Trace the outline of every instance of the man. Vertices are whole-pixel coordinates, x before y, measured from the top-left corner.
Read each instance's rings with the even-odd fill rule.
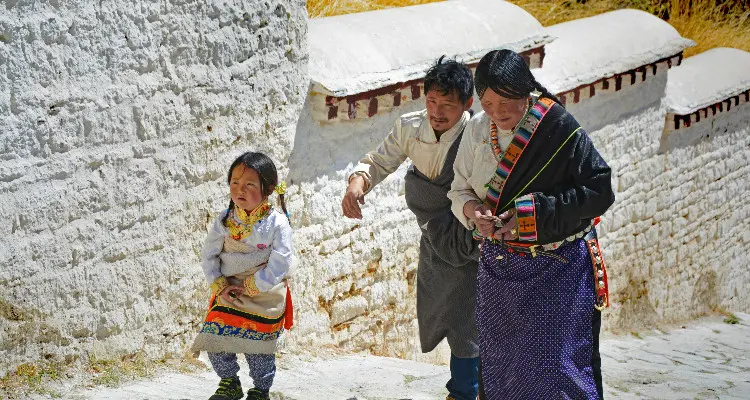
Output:
[[[422,232],[417,279],[417,313],[422,351],[430,352],[446,337],[451,351],[451,378],[446,385],[449,400],[475,400],[478,393],[478,347],[475,320],[475,303],[478,244],[450,211],[450,201],[447,196],[453,177],[453,165],[464,128],[470,117],[469,109],[472,103],[473,81],[471,72],[466,65],[441,57],[425,76],[424,87],[426,110],[405,114],[400,117],[389,134],[376,150],[366,154],[349,177],[349,185],[342,203],[343,212],[346,217],[362,219],[360,204],[364,204],[364,195],[394,171],[408,158],[412,161],[405,178],[406,200],[408,206],[415,215]]]

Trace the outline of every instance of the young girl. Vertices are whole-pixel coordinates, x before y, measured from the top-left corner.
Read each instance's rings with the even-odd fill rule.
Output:
[[[193,345],[193,351],[206,351],[214,369],[221,379],[217,390],[210,400],[239,400],[244,396],[238,376],[237,352],[245,355],[255,387],[247,392],[247,399],[269,399],[269,391],[275,375],[275,353],[278,339],[283,330],[292,327],[292,305],[286,278],[292,261],[291,231],[284,201],[284,184],[278,185],[277,170],[271,159],[262,153],[248,152],[243,154],[232,163],[228,175],[231,198],[228,209],[220,214],[209,231],[202,253],[202,266],[212,291],[208,312],[200,332]],[[282,213],[269,205],[268,196],[274,191],[278,192]]]

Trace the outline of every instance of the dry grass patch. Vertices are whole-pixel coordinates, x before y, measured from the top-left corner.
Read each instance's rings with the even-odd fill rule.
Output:
[[[698,45],[685,51],[685,56],[691,56],[716,47],[732,47],[750,51],[750,9],[739,0],[607,0],[575,2],[556,0],[552,1],[534,0],[511,0],[511,2],[523,8],[537,19],[545,26],[596,15],[610,11],[627,8],[639,9],[658,16],[670,23],[682,36],[694,40]]]
[[[40,365],[30,363],[26,363],[18,366],[14,372],[9,373],[0,380],[0,399],[4,399],[3,395],[9,399],[20,399],[31,393],[42,395],[53,398],[60,398],[61,394],[54,389],[54,385],[49,383],[61,380],[61,366],[52,364]]]
[[[732,313],[723,308],[723,307],[718,306],[714,308],[714,312],[716,312],[724,316],[723,322],[729,324],[737,324],[742,321],[742,320]]]
[[[409,6],[435,2],[443,0],[308,0],[307,5],[308,15],[312,18],[316,18],[354,13],[384,9]]]
[[[111,387],[117,387],[127,382],[140,379],[151,378],[159,371],[175,371],[186,374],[207,371],[205,364],[188,354],[182,356],[169,354],[158,360],[149,359],[141,352],[108,359],[101,359],[89,354],[88,364],[84,367],[68,364],[60,364],[48,363],[40,364],[26,363],[17,367],[15,371],[9,373],[4,377],[0,378],[0,400],[15,400],[26,399],[33,395],[39,395],[49,398],[59,398],[64,396],[59,390],[61,382],[68,380],[77,380],[76,387],[106,386]]]
[[[750,52],[750,6],[747,0],[581,0],[574,1],[561,0],[509,0],[531,14],[545,26],[596,15],[606,12],[626,8],[639,9],[657,15],[671,24],[684,37],[694,40],[698,45],[685,51],[685,55],[690,56],[715,47],[733,47]],[[314,18],[435,2],[435,0],[308,0],[307,5],[309,17]]]
[[[721,47],[731,47],[750,52],[750,7],[740,5],[729,7],[732,2],[723,2],[728,5],[724,7],[714,6],[714,2],[705,0],[693,0],[693,7],[688,7],[686,0],[672,0],[671,14],[668,21],[684,37],[690,38],[696,42],[697,46],[686,50],[685,55],[689,56],[700,53],[712,48]]]

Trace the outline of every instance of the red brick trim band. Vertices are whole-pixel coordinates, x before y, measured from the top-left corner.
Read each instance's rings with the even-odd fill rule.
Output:
[[[312,100],[317,103],[324,96],[323,104],[313,104],[314,118],[320,121],[333,122],[340,120],[352,120],[371,117],[381,112],[385,112],[394,107],[400,106],[408,102],[420,99],[422,96],[424,80],[422,78],[396,84],[348,96],[340,97],[328,95],[316,94]],[[542,66],[545,53],[544,46],[522,52],[521,55],[532,68],[538,68]],[[472,70],[476,68],[477,63],[468,64]]]
[[[622,90],[625,84],[634,85],[645,81],[651,77],[655,76],[658,72],[665,71],[674,66],[680,65],[683,58],[683,52],[661,59],[649,64],[640,66],[636,68],[616,74],[612,76],[600,79],[557,94],[563,105],[570,104],[576,104],[585,99],[593,97],[599,92],[612,90],[617,91]]]
[[[710,119],[723,112],[727,112],[741,104],[750,103],[750,88],[743,92],[697,110],[691,113],[686,114],[668,113],[666,130],[672,131],[690,127],[693,124],[705,120]]]

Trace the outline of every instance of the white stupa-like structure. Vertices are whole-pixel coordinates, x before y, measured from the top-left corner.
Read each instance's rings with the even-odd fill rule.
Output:
[[[684,48],[694,45],[692,41],[681,37],[675,29],[657,17],[642,11],[625,9],[547,27],[546,31],[557,39],[546,47],[545,67],[535,71],[536,78],[553,93],[557,93],[561,101],[586,129],[590,131],[619,120],[625,115],[648,107],[661,100],[667,78],[667,70],[680,64]],[[588,101],[595,97],[597,101]]]
[[[665,100],[667,107],[667,113],[661,150],[666,151],[675,146],[688,146],[697,142],[708,139],[714,134],[719,133],[724,129],[733,129],[722,122],[732,120],[739,124],[747,123],[747,117],[750,112],[750,54],[741,50],[729,48],[716,48],[686,59],[683,65],[670,71]]]
[[[459,2],[440,2],[423,5],[344,15],[311,20],[309,24],[310,64],[312,87],[310,100],[313,104],[313,115],[317,121],[337,121],[371,117],[422,97],[424,73],[442,55],[447,55],[474,66],[487,51],[499,48],[509,48],[523,55],[534,69],[543,63],[545,45],[553,39],[532,16],[517,6],[503,1],[468,0]]]

